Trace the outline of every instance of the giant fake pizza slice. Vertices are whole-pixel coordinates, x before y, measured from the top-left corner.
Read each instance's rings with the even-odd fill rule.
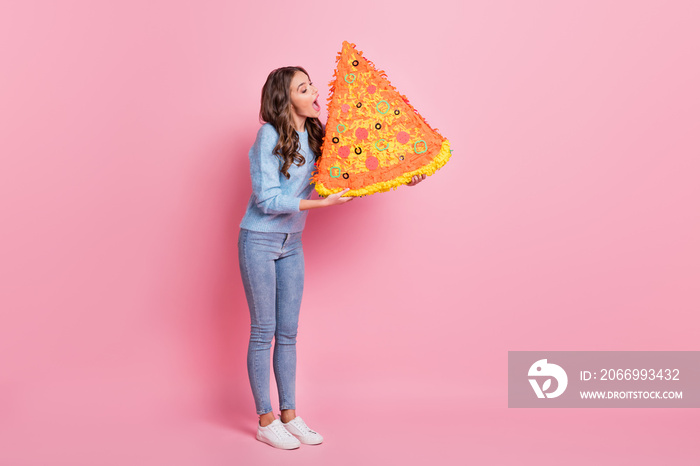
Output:
[[[383,71],[377,71],[373,63],[362,56],[362,52],[355,49],[355,45],[344,40],[342,50],[338,55],[328,106],[328,117],[322,149],[322,155],[312,180],[318,193],[324,197],[349,187],[346,196],[362,196],[394,189],[410,181],[414,175],[431,175],[448,161],[451,155],[449,142],[427,123],[403,96],[391,85]]]

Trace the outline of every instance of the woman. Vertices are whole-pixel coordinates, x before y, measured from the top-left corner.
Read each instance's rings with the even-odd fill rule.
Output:
[[[301,237],[309,209],[339,205],[351,201],[353,197],[342,197],[348,189],[319,200],[309,200],[313,187],[309,182],[315,167],[314,161],[320,157],[324,130],[318,118],[320,114],[319,93],[302,67],[282,67],[271,72],[262,90],[260,117],[264,122],[249,153],[251,178],[253,191],[240,227],[239,242],[239,262],[251,319],[251,329],[247,359],[248,374],[259,418],[256,439],[278,448],[289,449],[297,448],[302,444],[320,444],[323,440],[322,436],[308,427],[295,410],[296,339],[304,279],[304,261]],[[278,390],[281,420],[274,417],[269,396],[270,351],[273,335],[275,339],[273,366]],[[408,185],[414,185],[426,178],[415,177]]]

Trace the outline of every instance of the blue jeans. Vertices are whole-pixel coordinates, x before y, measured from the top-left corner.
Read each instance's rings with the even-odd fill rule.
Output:
[[[273,367],[278,390],[280,410],[295,409],[296,349],[296,339],[304,279],[304,258],[300,233],[267,233],[241,229],[238,242],[240,270],[251,318],[251,329],[247,357],[248,373],[258,415],[273,411],[270,400],[270,350],[273,335],[275,339],[273,358]]]

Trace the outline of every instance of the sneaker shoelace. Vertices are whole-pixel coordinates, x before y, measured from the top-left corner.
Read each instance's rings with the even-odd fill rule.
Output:
[[[306,434],[310,433],[314,434],[318,433],[314,431],[308,427],[302,419],[298,416],[289,423],[292,423],[300,430]]]
[[[295,438],[283,425],[279,424],[276,424],[271,426],[271,428],[276,435],[281,439],[286,438]]]

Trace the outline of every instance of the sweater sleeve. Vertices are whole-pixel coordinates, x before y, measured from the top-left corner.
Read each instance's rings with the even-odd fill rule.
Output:
[[[283,194],[280,182],[279,158],[272,153],[278,139],[277,132],[269,125],[263,125],[258,133],[256,140],[249,153],[252,188],[258,208],[265,214],[295,213],[300,211],[299,207],[301,198]]]

